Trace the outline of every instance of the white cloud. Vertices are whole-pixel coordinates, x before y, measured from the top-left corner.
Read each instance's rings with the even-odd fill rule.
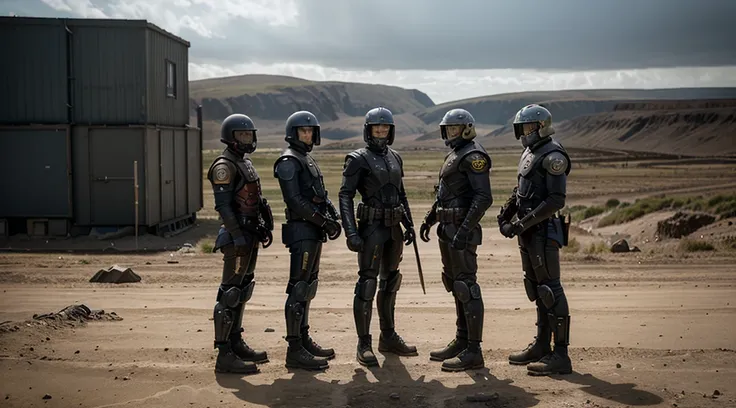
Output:
[[[241,18],[250,21],[264,23],[273,26],[283,26],[295,24],[298,15],[295,0],[106,0],[40,0],[45,4],[56,10],[87,18],[104,18],[145,19],[175,34],[181,34],[183,29],[189,29],[201,37],[225,39],[225,28],[235,19]]]
[[[426,93],[437,103],[493,94],[524,91],[605,88],[659,88],[736,86],[736,67],[679,68],[614,71],[554,72],[528,70],[465,70],[443,71],[350,71],[305,64],[286,64],[264,65],[258,64],[222,65],[192,62],[189,66],[189,80],[247,74],[266,74],[285,75],[320,81],[338,81],[385,84],[418,89]]]

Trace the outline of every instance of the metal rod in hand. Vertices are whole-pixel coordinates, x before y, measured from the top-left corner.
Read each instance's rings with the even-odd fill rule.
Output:
[[[417,243],[415,238],[413,244],[416,259],[418,275],[419,275],[420,283],[424,294],[426,294],[423,272],[420,259]]]
[[[134,197],[135,219],[135,226],[134,224],[135,232],[135,246],[138,251],[138,235],[139,213],[139,196],[138,173],[138,162],[134,160],[133,167],[134,177],[133,175],[134,183]]]

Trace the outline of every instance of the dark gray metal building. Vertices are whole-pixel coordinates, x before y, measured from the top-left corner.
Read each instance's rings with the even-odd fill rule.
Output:
[[[188,78],[188,42],[145,21],[131,20],[71,19],[0,17],[0,41],[3,45],[3,61],[0,65],[0,166],[3,176],[0,180],[0,235],[22,232],[34,235],[61,235],[85,233],[92,227],[122,227],[135,225],[133,162],[137,160],[139,205],[138,225],[159,231],[169,231],[191,224],[202,205],[201,115],[196,126],[190,126]]]

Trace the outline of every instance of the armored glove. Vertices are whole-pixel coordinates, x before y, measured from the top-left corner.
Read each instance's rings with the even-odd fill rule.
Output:
[[[358,234],[354,234],[347,237],[347,246],[350,251],[356,252],[360,252],[363,248],[364,243],[360,236]]]
[[[406,246],[411,245],[416,239],[416,235],[414,230],[413,227],[410,227],[405,230],[403,238],[404,241]]]
[[[334,240],[338,238],[341,234],[341,227],[339,223],[335,221],[329,219],[323,224],[323,228],[327,234],[327,235],[330,240]]]

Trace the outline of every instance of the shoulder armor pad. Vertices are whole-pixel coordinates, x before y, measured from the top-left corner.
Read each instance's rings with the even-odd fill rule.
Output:
[[[464,163],[469,170],[475,173],[482,173],[490,171],[491,166],[491,162],[490,158],[486,155],[478,151],[474,151],[464,157]]]
[[[564,174],[568,171],[569,161],[565,155],[558,151],[555,151],[547,155],[546,155],[542,163],[543,168],[550,174],[555,176]]]
[[[360,150],[354,151],[346,155],[343,170],[343,176],[352,176],[358,172],[362,168],[365,161],[363,158]]]
[[[275,165],[275,177],[284,180],[290,180],[294,178],[297,172],[299,167],[298,160],[290,156],[281,156],[277,161]]]
[[[230,163],[226,160],[220,159],[213,165],[210,179],[213,184],[218,185],[226,185],[231,183],[234,181],[235,171]]]

